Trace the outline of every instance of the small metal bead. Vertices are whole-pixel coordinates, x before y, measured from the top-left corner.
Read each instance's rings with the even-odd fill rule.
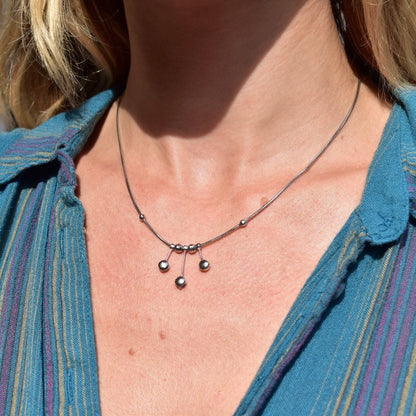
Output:
[[[160,261],[158,265],[159,269],[161,272],[165,272],[169,270],[170,266],[168,261],[167,260],[164,260]]]
[[[208,261],[204,259],[199,262],[199,267],[200,271],[206,272],[207,271],[210,269],[210,265],[209,261]]]
[[[239,226],[241,227],[245,227],[247,225],[247,221],[244,219],[240,221]]]
[[[177,253],[181,253],[183,250],[183,246],[181,244],[177,244],[175,247],[175,249]]]
[[[140,214],[140,220],[143,221],[145,220],[145,218],[144,214]]]
[[[199,243],[196,245],[197,249],[198,249],[202,248],[202,244]]]
[[[182,276],[176,277],[175,284],[178,289],[183,289],[186,285],[186,279]]]
[[[176,245],[175,244],[171,244],[169,245],[170,249],[174,250],[176,247]]]
[[[183,251],[188,251],[189,250],[189,246],[185,245],[183,247],[182,245]]]
[[[191,252],[191,254],[196,252],[197,248],[198,247],[194,244],[190,244],[188,250],[190,254]]]

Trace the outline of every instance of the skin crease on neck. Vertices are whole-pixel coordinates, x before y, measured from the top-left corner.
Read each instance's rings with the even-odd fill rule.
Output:
[[[364,81],[354,114],[340,135],[313,168],[246,228],[203,250],[213,269],[202,275],[195,266],[197,256],[187,256],[188,287],[179,292],[172,283],[179,272],[180,256],[171,258],[173,271],[163,275],[157,271],[157,264],[168,252],[140,222],[126,192],[118,151],[115,130],[115,103],[109,110],[77,161],[78,193],[86,213],[87,244],[100,383],[102,415],[232,415],[247,390],[293,302],[327,248],[359,202],[370,164],[391,109]],[[311,161],[340,124],[352,103],[358,79],[350,68],[337,33],[329,0],[124,0],[131,46],[131,70],[120,108],[121,135],[129,177],[136,199],[149,220],[168,240],[188,244],[216,236],[258,208]]]

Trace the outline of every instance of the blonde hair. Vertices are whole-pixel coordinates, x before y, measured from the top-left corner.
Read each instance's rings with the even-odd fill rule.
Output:
[[[122,84],[127,77],[129,64],[129,44],[122,0],[0,0],[3,7],[3,20],[0,33],[0,113],[8,126],[34,127],[59,112],[78,106],[85,99],[114,84]]]
[[[122,0],[0,0],[3,11],[3,21],[0,32],[0,112],[8,126],[34,127],[58,112],[75,107],[87,98],[112,85],[125,83],[129,65],[129,44]],[[334,16],[346,50],[352,65],[362,76],[372,78],[384,92],[389,92],[393,87],[416,83],[416,2],[412,0],[331,0]]]

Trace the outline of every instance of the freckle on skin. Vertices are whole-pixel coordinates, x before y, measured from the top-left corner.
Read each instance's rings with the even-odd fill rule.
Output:
[[[159,335],[160,339],[165,340],[166,338],[166,333],[163,331],[159,331]]]
[[[134,356],[136,352],[133,348],[130,348],[128,352],[130,356]]]

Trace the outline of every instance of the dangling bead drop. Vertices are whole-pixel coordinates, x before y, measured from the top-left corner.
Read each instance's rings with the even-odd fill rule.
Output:
[[[199,244],[197,248],[200,256],[199,268],[201,272],[207,272],[210,268],[210,262],[203,258],[202,252],[202,248]]]
[[[185,245],[183,248],[183,258],[182,262],[181,275],[176,278],[175,283],[176,287],[179,289],[183,289],[186,285],[186,280],[184,276],[184,271],[186,256],[188,249],[187,245],[186,247]]]
[[[169,252],[166,258],[158,263],[158,267],[160,271],[164,273],[168,271],[170,268],[169,259],[173,251],[175,246],[172,246],[171,244]]]

